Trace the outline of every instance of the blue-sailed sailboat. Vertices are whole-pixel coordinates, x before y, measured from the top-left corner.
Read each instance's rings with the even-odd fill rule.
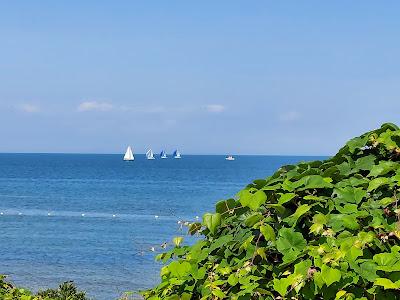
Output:
[[[166,159],[167,157],[167,155],[165,151],[163,149],[160,154],[160,158],[162,159]]]
[[[181,155],[179,151],[177,150],[175,150],[173,154],[173,157],[176,159],[180,159],[181,157]]]

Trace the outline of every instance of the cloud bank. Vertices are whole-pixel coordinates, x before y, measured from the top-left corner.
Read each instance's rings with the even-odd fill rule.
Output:
[[[219,113],[225,110],[227,108],[223,105],[219,104],[208,104],[210,105],[206,105],[206,107],[205,107],[208,112],[215,113]]]
[[[16,108],[26,113],[36,113],[40,112],[40,107],[36,105],[27,103],[25,103],[20,105]]]
[[[113,105],[109,103],[103,102],[91,101],[88,101],[80,103],[77,109],[79,112],[96,111],[108,111],[113,109]]]

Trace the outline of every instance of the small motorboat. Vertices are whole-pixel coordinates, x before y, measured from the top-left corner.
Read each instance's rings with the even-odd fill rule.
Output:
[[[225,160],[229,161],[233,161],[236,159],[231,155],[230,155],[226,157]]]

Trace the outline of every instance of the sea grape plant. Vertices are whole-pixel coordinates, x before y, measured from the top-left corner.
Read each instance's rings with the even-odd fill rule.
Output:
[[[192,223],[189,229],[190,234],[200,233],[201,238],[191,246],[180,244],[169,251],[157,255],[165,264],[161,270],[161,283],[152,289],[142,292],[145,299],[153,300],[162,299],[308,299],[400,299],[400,209],[398,201],[400,196],[400,130],[396,125],[387,123],[380,128],[350,140],[335,156],[323,161],[302,162],[296,165],[284,166],[268,178],[255,180],[233,198],[218,202],[214,213],[205,213],[202,223]]]

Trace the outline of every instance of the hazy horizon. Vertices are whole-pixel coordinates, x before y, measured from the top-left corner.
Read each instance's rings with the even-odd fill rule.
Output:
[[[380,126],[384,122],[399,122],[400,100],[400,61],[397,56],[400,51],[400,19],[398,15],[400,3],[391,0],[384,4],[372,1],[355,2],[341,1],[329,2],[285,2],[203,1],[199,3],[178,1],[154,2],[43,1],[25,2],[12,1],[0,3],[0,30],[2,46],[0,50],[0,152],[91,153],[123,153],[130,143],[141,154],[150,146],[155,150],[179,148],[185,154],[322,155],[332,155],[349,139]]]
[[[321,158],[325,157],[329,157],[332,155],[314,155],[292,154],[247,154],[225,153],[181,153],[182,157],[189,156],[222,156],[226,157],[226,155],[245,156],[259,156],[282,157],[321,157]],[[0,155],[4,155],[9,154],[13,155],[14,154],[18,155],[31,154],[36,155],[34,154],[55,155],[70,155],[68,154],[75,155],[120,155],[122,158],[125,152],[124,151],[120,152],[109,153],[103,152],[91,152],[93,153],[87,152],[28,152],[0,152]],[[134,156],[139,155],[145,158],[146,152],[133,152]],[[172,155],[174,151],[168,152],[167,150],[167,156],[169,159],[173,159]],[[162,150],[158,151],[158,152],[154,151],[154,155],[158,160],[159,153]]]

